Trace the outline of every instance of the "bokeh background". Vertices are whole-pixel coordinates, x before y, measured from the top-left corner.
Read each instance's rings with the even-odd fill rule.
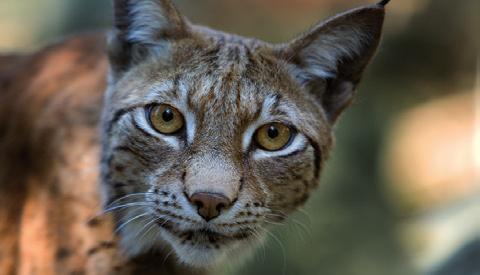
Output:
[[[263,248],[242,267],[222,269],[221,274],[252,274],[403,275],[407,274],[462,275],[480,275],[480,18],[480,0],[393,0],[388,6],[384,40],[374,62],[366,73],[356,102],[341,120],[336,130],[337,140],[333,155],[324,172],[320,187],[302,211],[293,216],[286,225],[275,228]],[[260,38],[273,42],[285,41],[322,19],[348,9],[375,1],[357,0],[177,0],[177,5],[192,21],[223,30]],[[110,0],[0,0],[0,52],[32,51],[63,37],[86,31],[107,30],[111,21]]]

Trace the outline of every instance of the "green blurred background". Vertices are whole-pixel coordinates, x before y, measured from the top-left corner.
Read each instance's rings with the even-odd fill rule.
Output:
[[[432,271],[465,243],[480,236],[480,225],[464,225],[449,214],[443,215],[440,222],[454,228],[470,226],[474,233],[459,239],[456,244],[446,247],[441,244],[432,244],[431,236],[437,234],[437,226],[424,226],[422,222],[443,211],[462,205],[460,211],[467,209],[471,219],[480,219],[480,212],[476,212],[479,200],[478,163],[476,124],[472,125],[471,138],[468,131],[461,137],[474,140],[471,149],[467,144],[466,157],[473,159],[462,162],[466,178],[456,174],[437,178],[433,173],[443,167],[427,170],[425,177],[427,181],[433,178],[430,188],[415,188],[423,182],[403,180],[403,173],[414,173],[409,178],[418,179],[414,171],[422,165],[415,163],[424,157],[427,164],[449,156],[441,154],[432,160],[428,152],[413,148],[396,141],[398,135],[413,139],[422,137],[431,123],[427,118],[424,125],[414,132],[409,130],[408,121],[415,120],[415,114],[406,122],[401,122],[401,118],[410,112],[441,100],[447,104],[455,104],[457,95],[474,95],[479,89],[476,80],[480,31],[480,0],[393,0],[388,6],[384,39],[376,59],[366,73],[356,102],[341,120],[336,130],[337,140],[333,155],[323,174],[320,187],[301,213],[294,215],[286,225],[273,230],[279,241],[271,237],[243,267],[227,269],[220,273],[235,274],[318,274],[337,275],[350,274],[371,275],[420,274]],[[320,20],[350,8],[374,2],[363,0],[177,0],[177,5],[193,22],[273,42],[285,41]],[[111,3],[107,0],[1,0],[0,5],[0,51],[31,51],[65,36],[85,31],[108,29],[111,21]],[[399,151],[410,151],[412,169],[396,170],[396,163],[404,161]],[[475,116],[474,104],[459,103],[467,112],[467,116]],[[439,188],[447,191],[429,201],[429,195]],[[470,120],[460,118],[453,123],[468,124]],[[443,139],[442,135],[436,135],[428,145]],[[468,186],[456,193],[460,181]],[[444,250],[443,254],[435,256],[438,252],[436,246]],[[440,144],[431,150],[441,150],[444,143]],[[448,117],[455,117],[455,113],[442,113]],[[447,234],[463,234],[456,230]],[[453,165],[447,161],[445,167]]]

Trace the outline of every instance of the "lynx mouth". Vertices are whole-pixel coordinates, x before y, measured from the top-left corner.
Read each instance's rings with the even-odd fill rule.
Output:
[[[200,246],[207,249],[219,249],[223,246],[228,245],[236,241],[239,241],[247,239],[254,235],[251,231],[243,230],[230,234],[226,234],[215,231],[208,228],[204,228],[187,230],[182,230],[178,229],[175,223],[167,220],[160,220],[156,222],[158,225],[167,231],[178,239],[181,245]]]
[[[179,225],[169,220],[166,219],[157,221],[157,225],[162,228],[164,233],[164,238],[172,247],[180,261],[187,265],[198,268],[213,267],[225,261],[228,252],[243,250],[241,248],[250,243],[249,240],[253,240],[255,235],[251,231],[243,229],[235,232],[224,233],[216,231],[206,227],[187,229],[181,229]]]

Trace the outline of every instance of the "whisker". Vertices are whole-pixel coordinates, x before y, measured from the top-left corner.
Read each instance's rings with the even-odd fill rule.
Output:
[[[111,207],[102,211],[105,213],[106,213],[110,212],[114,210],[126,208],[134,206],[152,206],[152,204],[151,203],[143,202],[135,202],[131,203],[128,203]]]
[[[165,257],[162,263],[162,267],[163,265],[164,267],[167,260],[169,257],[170,256],[173,254],[174,250],[173,248],[171,249],[170,250],[170,251]]]
[[[285,223],[275,222],[267,219],[265,220],[264,221],[264,222],[269,224],[281,226],[285,226],[287,224]]]
[[[263,250],[263,254],[262,261],[265,262],[266,258],[266,248],[265,243],[266,242],[262,241],[262,237],[260,233],[254,228],[249,228],[254,236],[261,244],[262,250]]]
[[[287,219],[288,216],[282,213],[278,214],[272,212],[265,214],[272,217],[277,217],[283,220],[283,219]]]
[[[283,216],[278,214],[268,213],[264,216],[266,217],[265,221],[271,224],[284,226],[284,225],[288,224],[287,223],[283,221],[287,218]],[[281,220],[282,221],[278,221],[279,217]]]
[[[121,210],[128,207],[132,207],[132,209],[135,209],[142,208],[149,205],[144,205],[137,204],[133,205],[127,205],[123,206],[115,207],[115,209],[110,209],[104,210],[99,213],[98,213],[91,217],[88,221],[91,221],[98,218],[108,214],[113,211],[116,210]]]
[[[292,218],[291,221],[296,225],[301,228],[308,237],[311,237],[311,232],[310,227],[307,226],[300,221],[294,218]]]
[[[150,226],[161,218],[155,218],[145,224],[135,235],[135,237],[145,229],[148,227],[148,229],[138,238],[141,240],[148,235],[148,232],[155,227]]]
[[[140,196],[140,195],[144,196],[150,194],[154,194],[151,192],[140,192],[138,193],[134,193],[126,195],[116,199],[105,206],[105,208],[108,208],[114,206],[116,203],[128,198],[136,196]]]
[[[307,219],[307,222],[309,226],[310,224],[311,226],[312,222],[310,215],[305,209],[300,207],[299,209],[298,207],[298,212],[304,215]]]
[[[162,216],[161,218],[165,220],[158,226],[163,227],[166,223],[171,221],[171,218],[167,216]]]
[[[286,251],[284,246],[278,237],[273,234],[273,233],[268,230],[264,228],[260,228],[258,229],[263,229],[263,231],[271,237],[279,246],[282,252],[283,260],[283,266],[282,270],[283,270],[282,274],[286,274]]]
[[[114,233],[118,233],[120,231],[127,225],[131,222],[145,216],[150,215],[150,213],[146,212],[148,213],[143,213],[136,216],[132,218],[131,218],[125,222],[120,225],[120,226],[115,229]]]
[[[311,237],[311,231],[310,231],[308,226],[307,226],[299,220],[292,217],[289,218],[287,215],[280,211],[276,211],[281,214],[268,213],[266,216],[268,218],[269,216],[274,217],[278,217],[286,219],[290,222],[295,226],[300,228],[302,230],[300,231],[295,230],[295,227],[293,228],[296,233],[297,231],[299,235],[303,242],[307,238]],[[267,219],[265,222],[272,224],[279,225],[286,225],[289,223],[284,223],[271,221]]]

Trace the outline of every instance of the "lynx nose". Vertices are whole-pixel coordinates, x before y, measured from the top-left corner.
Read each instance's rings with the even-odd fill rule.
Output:
[[[194,194],[190,197],[190,201],[197,207],[198,214],[204,218],[207,221],[211,220],[219,216],[222,210],[227,208],[231,206],[231,201],[225,196],[220,194],[214,193],[203,192],[199,192]]]

